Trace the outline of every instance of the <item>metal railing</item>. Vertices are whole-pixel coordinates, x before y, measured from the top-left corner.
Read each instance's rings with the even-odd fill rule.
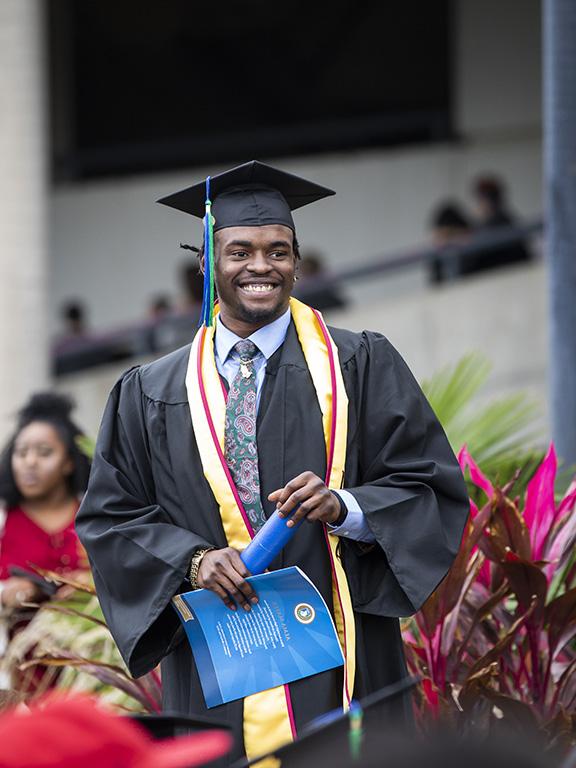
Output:
[[[305,285],[298,285],[297,297],[313,304],[315,298],[353,282],[415,269],[440,265],[441,281],[450,281],[465,277],[473,277],[469,266],[482,255],[482,271],[504,264],[497,257],[503,248],[525,244],[543,231],[542,219],[535,219],[519,225],[500,227],[475,233],[466,241],[443,246],[428,246],[377,255],[358,265],[338,270],[313,278],[307,278]],[[155,321],[148,320],[107,333],[92,334],[61,340],[53,349],[53,372],[57,376],[136,357],[161,355],[189,342],[199,319],[199,311],[173,313]]]

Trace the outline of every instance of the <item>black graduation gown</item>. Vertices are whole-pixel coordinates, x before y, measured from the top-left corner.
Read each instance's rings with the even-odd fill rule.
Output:
[[[237,738],[236,758],[242,754],[242,700],[206,710],[193,658],[169,599],[187,588],[185,580],[191,556],[198,548],[227,546],[218,508],[203,473],[192,428],[185,384],[189,345],[153,363],[128,371],[113,388],[103,417],[88,489],[77,517],[77,531],[89,555],[102,608],[111,631],[133,676],[142,675],[162,661],[164,709],[208,716],[231,724]],[[403,360],[389,342],[381,335],[330,329],[338,350],[349,402],[348,445],[344,487],[356,497],[378,542],[370,548],[342,538],[340,549],[351,592],[357,630],[357,698],[406,675],[398,618],[414,613],[444,577],[457,552],[470,505],[460,470],[440,425]],[[293,323],[282,346],[268,362],[258,415],[257,436],[262,494],[267,516],[274,511],[266,496],[306,469],[324,478],[326,461],[320,409]],[[273,566],[299,565],[313,581],[332,607],[330,565],[320,524],[304,524]],[[334,670],[290,684],[297,729],[325,711],[341,706],[342,670]]]

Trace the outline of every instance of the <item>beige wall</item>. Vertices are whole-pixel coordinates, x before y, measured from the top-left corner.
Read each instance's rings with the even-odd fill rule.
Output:
[[[545,270],[542,264],[511,268],[433,289],[414,290],[407,295],[376,299],[368,305],[337,313],[327,313],[326,318],[331,324],[357,330],[367,328],[381,332],[398,348],[419,380],[427,377],[445,364],[455,362],[469,350],[478,350],[492,361],[494,370],[484,396],[489,397],[522,389],[540,403],[544,424],[546,425],[546,329]],[[96,433],[107,394],[118,377],[130,364],[126,363],[83,373],[59,378],[58,388],[74,395],[79,403],[78,419],[92,435]]]
[[[515,208],[526,217],[542,212],[540,84],[540,0],[456,0],[456,44],[454,68],[455,118],[460,141],[453,144],[403,149],[371,151],[280,161],[288,170],[310,176],[338,191],[336,197],[297,214],[300,242],[323,250],[334,268],[398,248],[411,247],[425,240],[430,209],[441,198],[456,196],[468,202],[470,178],[481,171],[495,171],[507,178]],[[433,290],[427,287],[423,270],[352,285],[348,294],[356,301],[352,310],[327,318],[334,323],[357,329],[368,327],[385,333],[404,355],[419,379],[474,348],[486,353],[494,366],[489,395],[521,388],[533,393],[545,411],[547,314],[544,266],[537,265],[500,272]],[[201,226],[189,217],[155,205],[153,200],[202,176],[208,169],[57,189],[52,199],[53,317],[59,301],[72,294],[84,296],[92,308],[94,325],[104,327],[141,317],[152,293],[177,291],[176,268],[186,255],[177,248],[180,241],[199,242]],[[105,396],[122,367],[63,379],[59,385],[78,394],[83,421],[94,433]]]
[[[285,169],[311,177],[337,190],[337,196],[296,214],[301,244],[319,248],[335,267],[401,247],[412,246],[424,239],[431,208],[446,196],[459,196],[467,201],[471,176],[481,171],[497,171],[508,179],[516,209],[525,216],[541,213],[541,189],[539,0],[458,0],[455,4],[456,43],[454,77],[456,127],[462,139],[459,143],[415,148],[358,152],[278,161]],[[56,327],[57,308],[66,297],[77,296],[87,301],[95,328],[104,328],[141,318],[153,294],[178,292],[177,270],[188,254],[178,248],[180,242],[200,242],[202,225],[193,218],[154,204],[155,199],[219,169],[214,168],[58,187],[52,198],[51,219],[52,276],[51,280],[52,328]]]
[[[42,3],[38,0],[3,0],[0,4],[0,441],[9,432],[13,415],[33,389],[48,384],[47,265],[44,88],[43,74],[45,70],[41,45]]]

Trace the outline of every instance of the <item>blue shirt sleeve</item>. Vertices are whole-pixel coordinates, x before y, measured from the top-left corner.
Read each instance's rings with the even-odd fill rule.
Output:
[[[376,540],[368,525],[363,512],[353,494],[343,489],[333,491],[338,494],[344,503],[348,511],[345,521],[341,526],[332,526],[328,525],[329,533],[335,535],[340,536],[367,543],[372,543]]]

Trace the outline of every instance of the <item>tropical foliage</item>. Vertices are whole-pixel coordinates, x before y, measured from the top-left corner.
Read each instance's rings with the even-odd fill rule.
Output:
[[[556,456],[552,445],[530,482],[523,502],[513,496],[514,481],[501,489],[493,485],[475,463],[465,446],[458,456],[472,483],[483,492],[485,503],[479,508],[471,501],[471,514],[459,555],[447,578],[419,613],[404,628],[410,671],[422,677],[417,706],[417,718],[423,727],[438,719],[454,723],[490,727],[500,721],[539,730],[546,738],[576,743],[576,551],[576,482],[558,504],[555,499]]]
[[[429,379],[422,382],[421,386],[444,429],[454,451],[458,451],[464,443],[488,476],[502,483],[507,483],[520,468],[521,474],[517,481],[517,488],[525,486],[542,457],[542,451],[538,448],[540,433],[538,426],[538,406],[523,393],[505,395],[481,404],[481,395],[487,384],[491,370],[491,363],[479,353],[469,353],[460,359],[455,365],[442,368]]]
[[[423,388],[456,451],[462,446],[458,459],[470,485],[471,513],[460,551],[450,573],[421,611],[403,626],[410,671],[423,679],[416,696],[416,717],[424,730],[437,721],[448,721],[457,726],[492,727],[499,723],[539,730],[547,741],[576,742],[576,513],[576,484],[557,502],[554,495],[557,469],[553,446],[545,456],[537,447],[537,408],[523,395],[511,395],[478,407],[477,395],[486,383],[491,365],[474,353],[423,383]],[[38,663],[60,671],[55,683],[59,686],[96,692],[121,708],[155,711],[160,707],[160,682],[156,672],[136,681],[131,679],[107,629],[92,588],[74,584],[77,589],[70,597],[45,603],[28,626],[11,645],[9,662],[24,669]],[[94,445],[88,440],[82,447],[90,455]],[[45,573],[45,577],[67,583],[65,578]]]
[[[77,692],[82,691],[96,694],[109,704],[124,710],[146,712],[158,712],[161,708],[161,686],[159,673],[154,671],[136,680],[132,678],[126,668],[103,617],[93,586],[74,581],[63,575],[37,569],[44,578],[70,588],[68,596],[59,599],[55,598],[41,605],[28,625],[16,635],[10,645],[3,663],[5,668],[18,672],[21,682],[26,672],[43,667],[47,670],[38,694],[48,685]]]

